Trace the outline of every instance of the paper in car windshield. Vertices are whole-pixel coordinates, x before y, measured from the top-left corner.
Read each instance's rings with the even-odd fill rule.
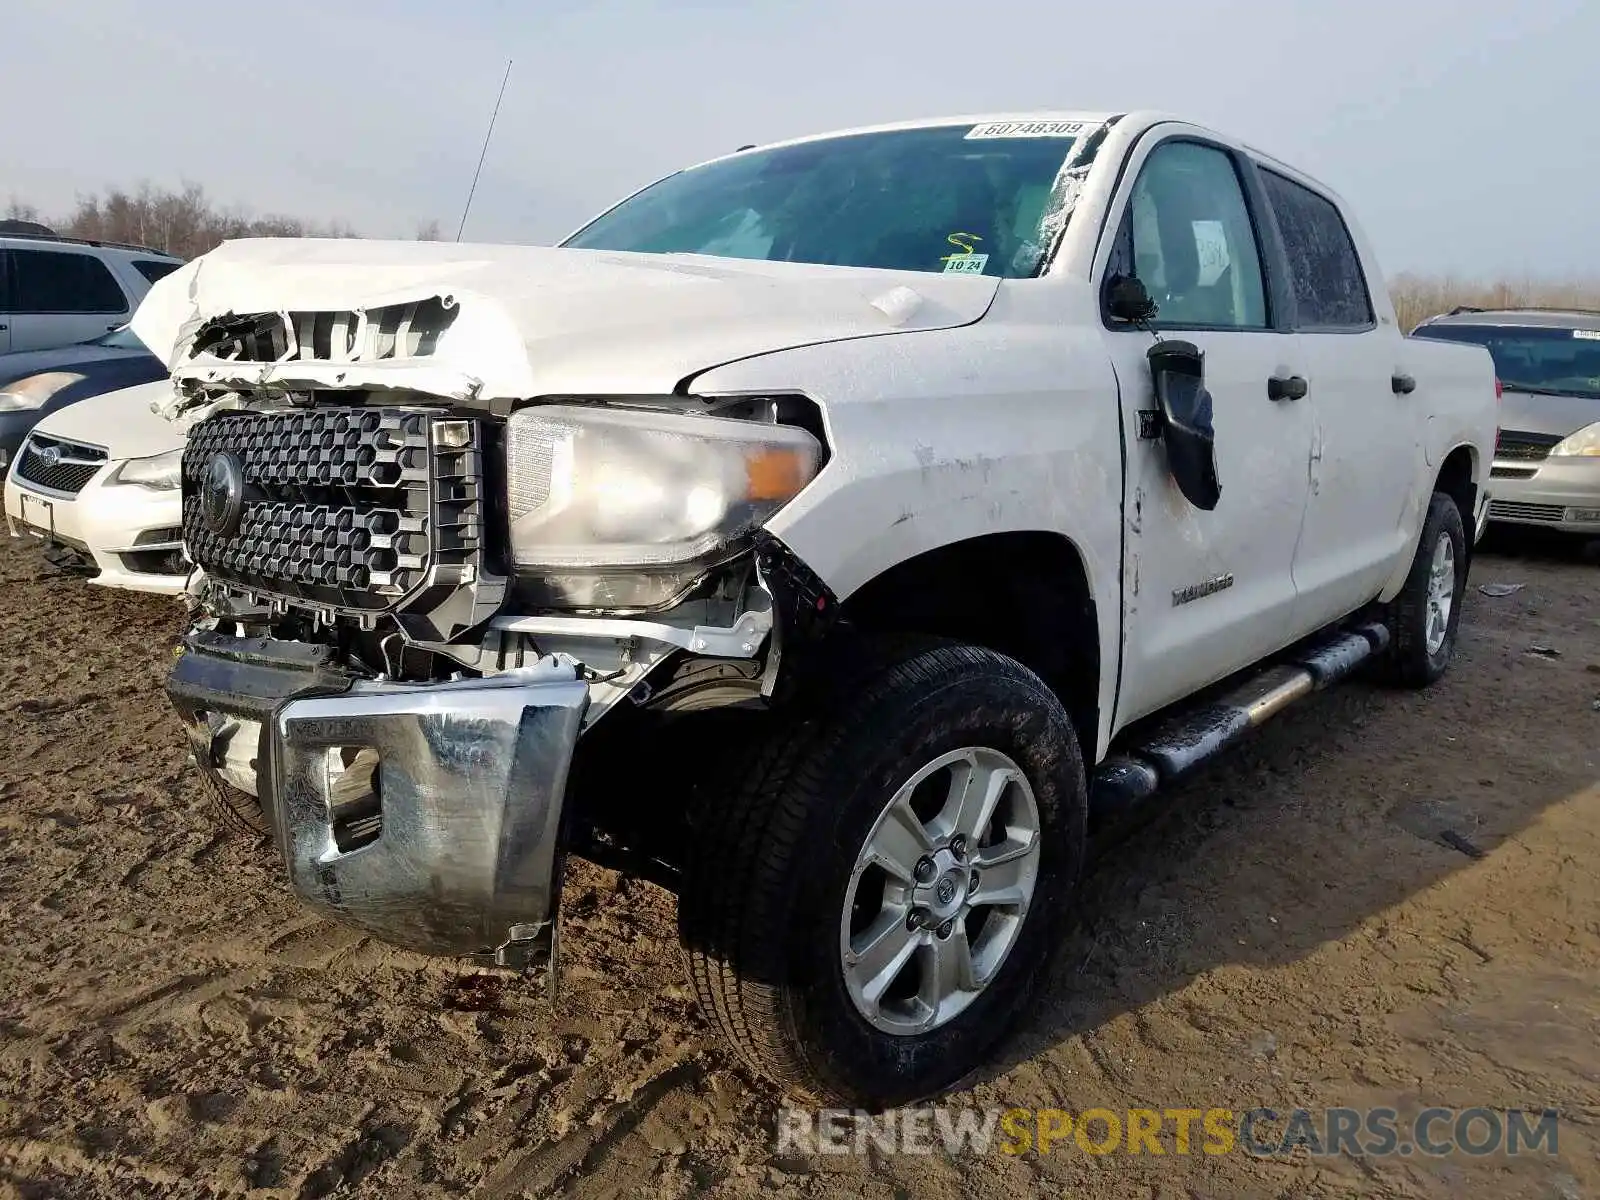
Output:
[[[985,123],[974,126],[965,136],[967,140],[1010,138],[1072,138],[1084,133],[1084,123],[1077,121],[1003,121]]]

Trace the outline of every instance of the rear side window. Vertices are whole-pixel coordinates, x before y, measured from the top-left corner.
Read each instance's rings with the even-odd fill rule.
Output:
[[[11,251],[13,310],[20,313],[122,313],[129,307],[126,297],[107,267],[95,256],[80,253],[22,249]]]
[[[173,271],[181,264],[177,262],[168,261],[139,259],[132,261],[131,265],[148,281],[152,284]]]
[[[1271,171],[1262,170],[1262,178],[1283,239],[1297,310],[1296,328],[1304,330],[1365,328],[1374,325],[1372,304],[1354,242],[1336,206],[1321,195]]]

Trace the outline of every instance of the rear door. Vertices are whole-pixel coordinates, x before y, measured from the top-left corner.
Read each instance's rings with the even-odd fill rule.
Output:
[[[15,247],[10,251],[12,308],[9,318],[11,350],[46,349],[85,341],[120,326],[130,317],[132,305],[128,296],[107,265],[91,251],[66,247],[42,249]]]
[[[1269,400],[1269,379],[1300,374],[1296,338],[1279,327],[1271,258],[1259,229],[1248,164],[1235,150],[1194,134],[1161,132],[1160,126],[1136,146],[1110,211],[1103,263],[1095,277],[1102,290],[1117,275],[1136,274],[1160,307],[1153,324],[1155,336],[1193,342],[1204,352],[1205,385],[1212,395],[1220,502],[1209,512],[1190,505],[1170,477],[1163,441],[1140,433],[1156,406],[1147,355],[1153,334],[1108,321],[1106,340],[1119,379],[1125,444],[1124,651],[1117,709],[1117,725],[1127,724],[1277,650],[1288,641],[1296,594],[1291,566],[1305,506],[1311,423],[1306,408]]]
[[[1293,319],[1309,389],[1301,404],[1313,422],[1307,507],[1293,570],[1299,598],[1293,622],[1297,633],[1307,633],[1350,613],[1377,596],[1418,525],[1417,505],[1428,498],[1419,485],[1429,477],[1423,447],[1425,393],[1407,385],[1401,336],[1391,320],[1381,324],[1354,235],[1334,201],[1312,186],[1264,163],[1258,172],[1286,263]]]

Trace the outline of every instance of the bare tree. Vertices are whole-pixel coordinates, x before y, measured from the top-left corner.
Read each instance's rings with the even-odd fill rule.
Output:
[[[439,220],[435,218],[418,225],[415,236],[415,240],[422,241],[438,241],[442,239],[441,226]]]
[[[199,184],[185,181],[177,191],[142,184],[136,191],[112,187],[99,194],[79,195],[74,209],[67,217],[47,223],[66,236],[131,243],[167,251],[189,260],[230,239],[249,237],[357,237],[350,225],[338,221],[320,225],[282,214],[254,215],[238,208],[228,209],[213,203]],[[37,220],[37,208],[12,197],[7,212],[11,220]]]
[[[6,220],[10,220],[37,223],[39,219],[38,209],[32,205],[21,202],[15,195],[10,197],[4,216]]]
[[[1438,277],[1404,274],[1395,277],[1390,284],[1390,293],[1402,331],[1408,331],[1426,317],[1447,312],[1460,305],[1488,308],[1531,306],[1600,309],[1600,280],[1500,280],[1471,282],[1451,276]]]

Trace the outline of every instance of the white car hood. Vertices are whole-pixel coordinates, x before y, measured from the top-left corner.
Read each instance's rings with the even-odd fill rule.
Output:
[[[753,355],[807,344],[968,324],[983,316],[999,287],[996,277],[861,269],[680,255],[670,256],[552,248],[341,239],[245,239],[225,244],[157,281],[134,316],[132,329],[182,380],[294,387],[407,387],[475,402],[567,394],[664,394],[703,370]],[[194,335],[206,321],[232,314],[355,312],[449,296],[460,311],[427,357],[242,363],[189,354]]]
[[[185,442],[183,432],[154,411],[153,405],[166,401],[172,394],[172,384],[165,379],[106,393],[73,403],[46,416],[34,427],[38,432],[104,448],[111,461],[150,456],[181,448]]]

